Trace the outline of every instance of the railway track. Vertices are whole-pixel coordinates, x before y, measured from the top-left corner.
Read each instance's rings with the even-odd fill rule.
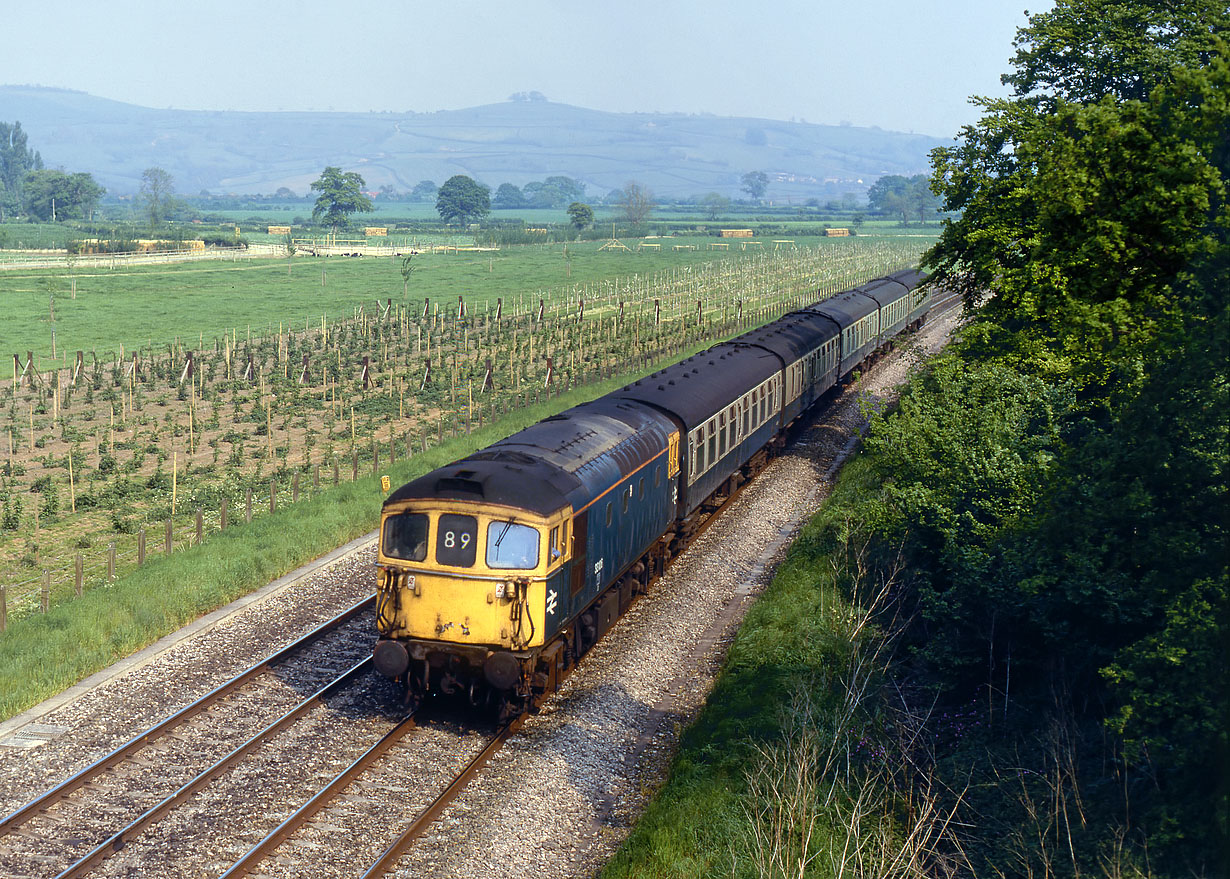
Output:
[[[138,735],[0,820],[0,874],[80,876],[116,851],[216,777],[366,671],[370,665],[367,635],[375,601],[372,594]],[[296,687],[303,688],[358,651],[365,659],[349,663],[343,672],[286,711],[282,706]],[[349,635],[350,650],[320,649],[330,638]],[[227,703],[233,703],[235,718],[220,725],[211,721],[210,714],[224,714]],[[204,760],[207,766],[176,786],[176,768],[181,776]],[[276,719],[251,735],[252,726],[272,714]],[[297,661],[307,666],[288,676]],[[221,750],[226,753],[209,763],[208,758]],[[191,739],[194,725],[202,743]],[[119,830],[100,831],[118,825]]]

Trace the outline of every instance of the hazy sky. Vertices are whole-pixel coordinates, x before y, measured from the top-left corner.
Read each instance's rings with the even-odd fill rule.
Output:
[[[194,3],[70,0],[58,4],[10,3],[3,16],[8,38],[0,55],[0,84],[59,86],[144,106],[189,109],[275,110],[280,109],[434,111],[503,101],[513,92],[539,90],[551,100],[600,110],[705,113],[834,124],[844,122],[948,137],[979,115],[968,96],[1004,94],[998,76],[1007,70],[1015,29],[1025,23],[1025,0],[704,0],[605,0],[514,0],[510,2],[325,2],[314,0]],[[1033,2],[1031,11],[1049,9],[1050,2]]]

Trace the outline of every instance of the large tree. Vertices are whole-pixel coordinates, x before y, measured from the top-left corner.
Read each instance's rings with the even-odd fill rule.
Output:
[[[766,173],[762,171],[746,172],[741,179],[741,188],[749,194],[753,200],[759,201],[763,199],[769,183],[769,179]]]
[[[455,175],[447,180],[440,188],[437,196],[436,209],[443,220],[450,224],[463,225],[480,220],[491,211],[489,189],[466,175]]]
[[[24,185],[27,173],[43,169],[43,164],[39,153],[28,146],[28,138],[19,121],[12,124],[0,122],[0,218],[20,213],[24,208]]]
[[[567,207],[567,213],[570,219],[570,223],[579,231],[593,224],[594,220],[594,214],[593,210],[589,205],[579,202],[574,202]]]
[[[90,219],[105,189],[99,185],[89,173],[68,173],[58,170],[31,171],[25,178],[25,191],[26,207],[30,215],[45,221],[53,221],[77,218]]]
[[[710,220],[715,220],[723,213],[729,209],[731,203],[730,199],[716,192],[710,192],[701,198],[701,204],[706,211]]]
[[[432,201],[437,197],[438,188],[434,181],[428,180],[421,180],[415,185],[410,194],[410,198],[415,201]]]
[[[562,208],[571,203],[580,201],[584,196],[584,184],[569,177],[556,175],[548,177],[542,181],[532,181],[522,188],[523,196],[529,205],[537,208],[552,209]]]
[[[640,225],[647,220],[654,206],[654,197],[652,192],[646,187],[636,181],[628,181],[619,193],[618,203],[626,219],[633,225]]]
[[[912,219],[917,219],[921,222],[935,218],[940,205],[939,199],[931,192],[928,178],[922,174],[907,178],[901,175],[887,175],[878,179],[868,190],[868,201],[871,209],[884,215],[898,218],[904,226]]]
[[[985,102],[985,117],[963,130],[959,145],[935,150],[934,187],[957,218],[947,222],[939,241],[927,256],[940,282],[963,293],[970,305],[987,298],[976,333],[988,344],[1056,375],[1076,375],[1083,381],[1106,382],[1112,350],[1118,362],[1174,329],[1188,305],[1215,295],[1216,288],[1189,273],[1195,259],[1225,250],[1227,237],[1226,182],[1230,160],[1226,116],[1230,91],[1224,35],[1230,15],[1224,3],[1157,4],[1100,0],[1063,0],[1050,12],[1035,17],[1018,38],[1017,72],[1003,78],[1018,91],[1010,98]],[[1090,54],[1089,45],[1117,45],[1115,54]],[[1125,20],[1137,21],[1142,29],[1129,35]]]
[[[936,285],[957,290],[975,307],[957,348],[965,359],[1044,387],[1059,406],[1052,448],[1009,448],[981,426],[942,444],[944,460],[968,469],[955,477],[952,507],[936,508],[935,454],[921,459],[933,471],[911,481],[889,466],[910,540],[933,559],[910,558],[908,567],[926,572],[918,604],[928,634],[918,653],[964,699],[978,669],[990,695],[994,674],[1001,707],[1026,706],[1005,728],[1020,731],[1008,759],[1022,780],[1032,771],[1020,752],[1038,742],[1058,742],[1047,758],[1059,782],[1038,795],[1065,795],[1083,774],[1081,813],[1065,850],[1068,876],[1103,868],[1161,876],[1214,875],[1223,861],[1230,827],[1224,775],[1228,751],[1224,703],[1230,574],[1227,570],[1227,354],[1230,317],[1230,11],[1223,2],[1154,3],[1147,0],[1059,0],[1019,33],[1009,98],[984,102],[984,118],[964,129],[957,145],[935,151],[933,185],[954,215],[927,256]],[[976,402],[968,387],[954,387],[953,411],[1008,411],[1001,389]],[[1022,414],[1013,430],[1034,435],[1047,426],[1046,413]],[[995,843],[1038,827],[1038,815],[1022,815],[1020,827],[997,833]],[[889,445],[917,456],[920,436],[895,436]],[[1018,875],[1037,871],[1043,850],[1007,869]],[[997,825],[1017,805],[1001,798],[994,814]],[[937,438],[937,416],[926,414],[925,434]],[[1019,464],[1034,472],[1030,481],[1010,475]],[[982,799],[977,779],[966,790]]]
[[[312,214],[313,222],[329,226],[333,232],[348,225],[350,215],[359,212],[367,212],[373,209],[372,201],[364,193],[365,180],[356,172],[344,172],[336,166],[327,166],[319,178],[310,185],[311,190],[319,192]]]
[[[151,232],[157,229],[166,218],[171,209],[174,191],[174,181],[172,175],[164,169],[155,166],[146,169],[143,173],[138,195],[138,199],[148,219]]]
[[[493,208],[499,210],[518,209],[526,207],[527,203],[521,189],[514,184],[505,182],[497,188],[492,204]]]

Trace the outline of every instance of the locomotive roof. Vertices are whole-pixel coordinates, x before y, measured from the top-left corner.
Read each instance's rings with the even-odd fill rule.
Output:
[[[541,515],[547,515],[565,505],[565,496],[581,485],[575,476],[530,455],[512,452],[494,453],[488,449],[424,475],[398,488],[386,498],[385,504],[414,499],[438,499],[476,501],[522,508]]]
[[[579,508],[587,503],[595,486],[610,478],[612,465],[627,473],[660,452],[673,425],[663,416],[633,402],[612,399],[609,395],[554,415],[463,459],[420,477],[392,492],[385,503],[411,499],[441,499],[477,501],[521,508],[545,516],[569,504]]]
[[[688,430],[697,426],[734,400],[780,370],[781,362],[778,357],[761,347],[734,343],[722,343],[625,386],[612,395],[642,402],[677,416]]]

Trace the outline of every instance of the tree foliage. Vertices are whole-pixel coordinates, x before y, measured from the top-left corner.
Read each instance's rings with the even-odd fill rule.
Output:
[[[1175,334],[1192,307],[1205,315],[1216,306],[1217,290],[1188,274],[1191,265],[1224,259],[1229,221],[1226,210],[1230,73],[1225,42],[1208,35],[1225,27],[1229,12],[1199,3],[1208,15],[1191,40],[1156,21],[1158,10],[1146,3],[1070,2],[1061,3],[1018,39],[1020,72],[1004,78],[1023,92],[1019,98],[987,102],[983,120],[964,129],[960,145],[936,150],[933,184],[948,210],[958,212],[927,256],[940,282],[960,291],[971,305],[990,295],[979,315],[979,339],[991,350],[1056,375],[1101,372],[1088,379],[1107,382],[1106,366],[1133,357],[1162,337]],[[1121,48],[1128,72],[1113,58],[1100,65],[1061,68],[1062,59],[1080,61],[1100,21],[1115,29],[1132,14],[1154,22],[1161,37],[1155,44],[1147,33],[1134,36],[1135,49]],[[1117,45],[1128,37],[1117,29],[1101,38]],[[1189,56],[1205,62],[1198,69],[1183,64]]]
[[[641,184],[630,180],[618,193],[618,203],[624,216],[631,224],[639,226],[647,220],[654,206],[654,198],[652,192]]]
[[[710,192],[702,197],[701,202],[710,220],[716,220],[720,215],[728,210],[731,203],[730,199],[715,192]]]
[[[164,169],[155,166],[143,170],[138,197],[148,220],[150,230],[153,231],[159,228],[170,212],[172,206],[174,191],[174,181],[172,175]]]
[[[89,220],[106,190],[99,185],[89,173],[68,173],[57,170],[30,171],[25,180],[25,195],[26,209],[31,216],[44,221],[51,221],[80,218]]]
[[[432,201],[437,197],[438,188],[434,181],[428,180],[422,180],[417,183],[411,191],[410,196],[412,200],[419,201]]]
[[[568,206],[567,211],[571,225],[579,231],[584,229],[593,224],[594,220],[594,211],[589,205],[578,202],[574,202]]]
[[[28,146],[28,136],[18,121],[11,124],[0,121],[0,219],[21,213],[24,209],[24,188],[27,175],[32,171],[43,170],[43,165],[40,154]]]
[[[351,214],[372,211],[372,202],[364,193],[365,182],[363,177],[356,172],[343,172],[339,167],[327,166],[319,178],[310,185],[310,189],[320,193],[314,205],[312,216],[313,222],[326,225],[335,231],[347,227]]]
[[[741,189],[749,194],[752,199],[759,201],[763,199],[766,193],[768,187],[769,181],[768,175],[762,171],[746,172],[741,179]]]
[[[940,205],[939,199],[931,192],[928,178],[923,174],[908,178],[901,175],[886,175],[878,179],[869,189],[867,194],[869,206],[872,210],[884,215],[898,218],[903,226],[913,219],[923,222],[936,219]]]
[[[520,188],[510,183],[502,183],[497,189],[492,202],[493,209],[502,210],[525,208],[528,204]]]
[[[540,182],[532,181],[524,185],[521,190],[527,206],[546,209],[560,209],[571,203],[579,201],[584,198],[584,184],[565,176],[551,176]]]
[[[877,528],[872,544],[887,566],[903,556],[913,578],[898,599],[911,620],[901,639],[912,686],[933,690],[940,719],[937,770],[949,784],[965,786],[971,824],[987,835],[970,843],[978,875],[1081,875],[1104,869],[1166,876],[1211,874],[1229,837],[1225,779],[1209,769],[1229,765],[1224,690],[1230,615],[1230,433],[1225,412],[1230,411],[1230,216],[1230,57],[1224,37],[1230,15],[1224,3],[1155,4],[1139,0],[1061,0],[1018,34],[1011,98],[984,102],[985,114],[954,146],[935,151],[933,187],[953,216],[927,257],[936,285],[959,290],[970,308],[969,321],[951,355],[934,365],[903,394],[897,412],[876,422],[867,443],[874,494],[856,516]],[[903,181],[888,180],[876,195],[884,203]],[[1079,801],[1079,813],[1064,814],[1059,804]]]
[[[490,212],[491,208],[489,189],[466,175],[455,175],[447,180],[439,189],[436,202],[436,209],[443,221],[450,224],[463,225],[480,220]]]

